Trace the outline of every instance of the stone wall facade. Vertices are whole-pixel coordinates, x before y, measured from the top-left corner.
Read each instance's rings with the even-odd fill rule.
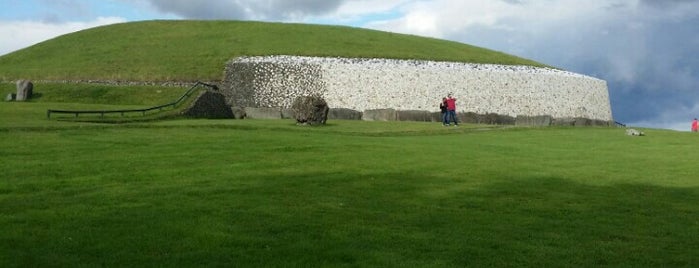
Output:
[[[437,112],[441,99],[451,92],[457,100],[457,113],[496,114],[515,117],[520,116],[550,116],[554,118],[581,118],[613,122],[606,81],[587,76],[560,70],[527,66],[514,66],[407,60],[304,57],[296,56],[260,56],[235,58],[227,63],[222,89],[230,105],[240,107],[272,107],[289,108],[296,97],[306,95],[320,95],[326,100],[330,108],[342,108],[363,111],[380,109],[411,110]]]

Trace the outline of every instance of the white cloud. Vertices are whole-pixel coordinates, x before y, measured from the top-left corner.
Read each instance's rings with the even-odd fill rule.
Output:
[[[399,7],[415,0],[355,0],[353,1],[343,1],[335,10],[302,19],[303,22],[314,23],[318,22],[330,24],[340,24],[357,26],[362,27],[366,27],[365,23],[372,21],[402,16]]]
[[[117,17],[99,17],[92,21],[82,22],[73,22],[53,23],[34,21],[4,21],[0,22],[0,36],[6,37],[0,44],[0,56],[32,45],[61,35],[89,28],[105,25],[124,22],[127,21],[123,18]]]
[[[596,14],[590,11],[599,10],[607,5],[604,1],[581,2],[574,0],[548,1],[512,1],[476,0],[468,1],[446,0],[436,0],[432,1],[416,1],[404,4],[401,8],[404,16],[395,20],[379,21],[366,26],[384,30],[443,38],[467,32],[470,27],[483,27],[514,32],[535,34],[546,30],[552,26],[556,26],[559,22],[574,20],[580,17],[590,18]]]

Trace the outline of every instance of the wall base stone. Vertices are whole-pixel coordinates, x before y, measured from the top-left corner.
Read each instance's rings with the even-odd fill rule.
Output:
[[[354,110],[345,108],[330,108],[329,111],[328,115],[328,119],[352,120],[362,120],[363,113],[359,111]]]
[[[363,112],[362,120],[369,121],[396,121],[398,118],[398,114],[396,110],[394,109],[374,109],[370,110],[367,110]]]
[[[552,116],[547,115],[533,116],[520,115],[516,117],[515,121],[515,125],[520,126],[550,126],[553,120]]]
[[[396,119],[399,121],[418,121],[429,122],[433,120],[432,115],[432,113],[428,111],[410,110],[399,110],[401,111],[397,111],[397,115]]]
[[[256,107],[245,107],[245,112],[246,118],[253,119],[282,119],[282,113],[280,108],[268,108],[264,107],[260,108]]]

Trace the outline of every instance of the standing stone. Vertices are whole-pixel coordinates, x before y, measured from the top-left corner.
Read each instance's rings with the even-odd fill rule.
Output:
[[[15,100],[18,101],[23,101],[27,100],[31,98],[33,93],[33,84],[31,81],[27,80],[18,80],[16,84],[16,87],[17,91]]]

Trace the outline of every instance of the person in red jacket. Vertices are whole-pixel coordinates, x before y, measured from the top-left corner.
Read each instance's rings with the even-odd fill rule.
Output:
[[[455,126],[458,126],[458,123],[456,115],[456,99],[454,98],[453,97],[451,93],[449,93],[446,101],[447,107],[447,114],[445,115],[444,124],[445,126],[449,126],[451,122],[452,121],[453,121]]]
[[[693,132],[697,132],[699,127],[699,123],[697,119],[698,118],[694,118],[693,122],[692,120],[691,131]]]

